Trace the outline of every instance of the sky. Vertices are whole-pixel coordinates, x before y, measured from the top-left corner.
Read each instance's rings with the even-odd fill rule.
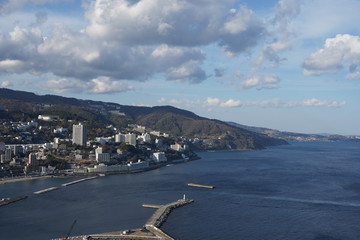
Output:
[[[0,5],[0,87],[33,92],[41,95],[48,94],[140,106],[154,106],[169,105],[190,111],[204,117],[254,126],[301,133],[326,133],[348,135],[360,135],[360,23],[360,0],[201,0],[1,0]]]

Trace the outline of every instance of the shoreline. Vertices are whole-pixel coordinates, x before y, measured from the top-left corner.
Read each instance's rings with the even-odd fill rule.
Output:
[[[15,183],[15,182],[28,181],[41,179],[48,178],[72,178],[88,176],[89,177],[96,175],[103,174],[105,174],[105,176],[109,175],[128,174],[133,174],[145,172],[150,171],[164,167],[168,164],[178,164],[185,163],[201,159],[200,157],[194,157],[194,158],[186,160],[175,160],[161,164],[150,167],[146,169],[135,170],[131,171],[121,172],[110,172],[91,174],[92,173],[81,174],[61,175],[53,175],[35,176],[7,178],[4,178],[0,179],[0,184]]]
[[[47,176],[42,176],[26,177],[20,177],[12,178],[2,179],[0,180],[0,184],[4,184],[17,182],[26,181],[36,180],[46,178],[50,178],[55,177],[57,176],[51,176],[45,175]]]

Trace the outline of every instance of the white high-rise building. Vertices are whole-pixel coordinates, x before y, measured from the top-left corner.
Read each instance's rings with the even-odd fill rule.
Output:
[[[130,134],[126,134],[125,138],[125,142],[130,145],[136,146],[136,134],[128,133]]]
[[[115,137],[115,141],[116,143],[125,142],[125,134],[124,134],[118,133],[120,134],[116,134]]]
[[[80,123],[77,125],[73,125],[73,127],[72,140],[73,144],[84,145],[86,144],[87,138],[87,131],[86,126],[85,126]]]

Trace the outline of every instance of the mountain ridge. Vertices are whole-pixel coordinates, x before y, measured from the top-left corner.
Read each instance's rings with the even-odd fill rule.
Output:
[[[125,128],[130,124],[138,124],[148,128],[168,133],[176,137],[184,137],[192,139],[200,138],[202,141],[195,146],[201,150],[239,150],[262,149],[268,146],[287,144],[287,142],[283,140],[270,137],[264,134],[253,132],[233,126],[219,120],[202,117],[192,112],[171,106],[156,106],[152,107],[121,105],[116,103],[70,98],[54,95],[39,95],[29,92],[0,88],[0,106],[7,108],[7,115],[17,113],[18,119],[21,119],[21,113],[25,119],[25,116],[34,117],[38,114],[44,114],[57,115],[61,118],[66,120],[87,121],[92,124],[112,124],[120,128]],[[24,106],[18,111],[20,105]]]

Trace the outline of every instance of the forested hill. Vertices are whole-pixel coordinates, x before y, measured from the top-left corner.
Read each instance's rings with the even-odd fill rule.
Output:
[[[46,114],[56,116],[65,121],[69,120],[86,122],[89,124],[111,124],[115,126],[119,129],[125,128],[130,124],[138,124],[154,130],[168,133],[174,137],[197,138],[202,140],[199,148],[205,150],[211,149],[215,150],[230,149],[244,150],[249,149],[262,149],[268,146],[287,144],[284,140],[273,138],[261,133],[257,133],[240,128],[218,120],[208,119],[197,115],[191,112],[170,106],[145,107],[122,105],[114,103],[88,100],[83,100],[52,95],[39,95],[29,92],[11,90],[4,88],[0,88],[0,120],[10,119],[18,121],[20,120],[25,121],[36,119],[39,114]]]

